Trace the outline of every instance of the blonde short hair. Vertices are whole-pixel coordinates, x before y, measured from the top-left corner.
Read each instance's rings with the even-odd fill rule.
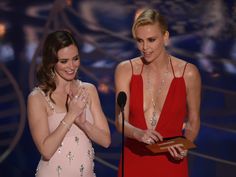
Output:
[[[168,30],[167,24],[163,16],[157,11],[153,9],[145,9],[139,14],[134,21],[132,28],[132,34],[134,38],[136,37],[135,34],[135,30],[140,26],[142,26],[152,24],[159,23],[160,26],[163,34]]]

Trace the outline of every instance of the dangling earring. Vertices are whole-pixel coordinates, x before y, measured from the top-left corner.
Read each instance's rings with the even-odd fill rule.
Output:
[[[76,80],[78,77],[78,70],[77,68],[76,74],[74,78]]]
[[[169,38],[169,32],[167,30],[164,35],[164,44],[167,49],[169,46],[169,41],[170,43]]]
[[[168,48],[169,46],[169,42],[165,42],[164,44],[165,48]]]
[[[50,76],[53,80],[55,77],[55,72],[53,68],[50,70]]]

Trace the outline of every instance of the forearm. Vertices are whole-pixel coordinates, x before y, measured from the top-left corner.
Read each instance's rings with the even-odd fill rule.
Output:
[[[80,125],[78,125],[87,135],[91,140],[100,145],[106,148],[110,146],[111,140],[109,132],[107,132],[99,128],[87,121],[84,121],[86,122]]]
[[[73,115],[67,114],[64,118],[60,123],[56,129],[48,136],[45,138],[41,144],[40,149],[39,149],[42,156],[47,160],[49,160],[57,150],[60,146],[61,145],[63,140],[65,136],[69,130],[73,123]]]
[[[141,134],[142,130],[136,127],[135,127],[125,120],[124,121],[124,133],[125,137],[126,137],[140,141],[139,140],[139,137],[138,139],[140,132]],[[116,123],[116,127],[119,132],[122,133],[122,119],[121,114],[120,114],[117,119]]]
[[[185,132],[185,137],[191,141],[192,141],[193,143],[196,138],[199,132],[200,126],[200,120],[195,120],[197,121],[190,121],[186,123]]]

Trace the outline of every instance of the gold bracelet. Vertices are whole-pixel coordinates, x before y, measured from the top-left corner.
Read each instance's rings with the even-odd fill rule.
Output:
[[[63,120],[62,119],[61,124],[62,124],[66,127],[69,132],[71,126]]]

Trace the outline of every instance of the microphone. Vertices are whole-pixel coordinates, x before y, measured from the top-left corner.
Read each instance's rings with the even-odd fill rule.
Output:
[[[122,177],[124,177],[124,107],[126,103],[127,99],[127,96],[125,92],[124,91],[120,91],[122,92],[119,92],[117,99],[117,102],[120,108],[122,115]]]
[[[126,93],[124,91],[120,91],[122,92],[119,92],[117,99],[117,102],[121,110],[122,113],[124,111],[124,107],[126,103],[127,97]]]

